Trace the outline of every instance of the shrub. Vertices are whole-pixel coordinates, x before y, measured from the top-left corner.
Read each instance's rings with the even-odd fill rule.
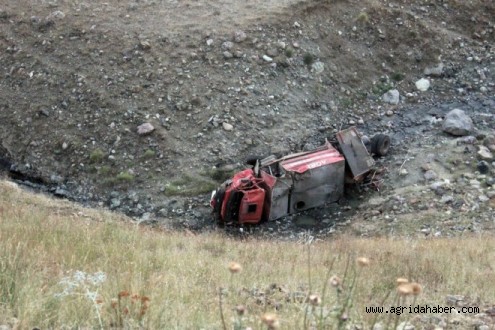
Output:
[[[303,57],[303,62],[308,66],[312,65],[314,63],[315,59],[314,55],[310,53],[305,53]]]
[[[89,156],[89,159],[91,163],[98,163],[102,161],[105,155],[105,153],[99,148],[92,151]]]
[[[134,180],[134,176],[131,173],[127,172],[120,172],[116,177],[117,181],[124,182],[129,182]]]

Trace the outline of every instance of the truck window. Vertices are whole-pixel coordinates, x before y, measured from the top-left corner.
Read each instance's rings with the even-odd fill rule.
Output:
[[[250,204],[249,203],[247,212],[250,213],[255,213],[257,209],[257,205],[255,204]]]

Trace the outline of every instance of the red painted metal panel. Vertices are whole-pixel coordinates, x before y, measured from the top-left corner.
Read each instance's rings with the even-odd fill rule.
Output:
[[[344,161],[344,157],[333,147],[329,144],[327,144],[327,149],[320,151],[312,153],[305,154],[294,158],[283,161],[281,164],[286,171],[294,172],[299,173],[303,173],[310,169],[313,169],[339,162]]]
[[[240,205],[239,214],[239,223],[258,223],[261,219],[262,216],[265,197],[265,191],[262,189],[257,187],[243,192],[243,198]]]

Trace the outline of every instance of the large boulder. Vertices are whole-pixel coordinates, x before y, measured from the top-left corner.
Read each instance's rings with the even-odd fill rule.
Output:
[[[447,114],[443,122],[442,127],[443,131],[455,136],[464,136],[468,135],[472,132],[474,128],[472,120],[468,115],[466,115],[464,111],[460,109],[454,109]]]

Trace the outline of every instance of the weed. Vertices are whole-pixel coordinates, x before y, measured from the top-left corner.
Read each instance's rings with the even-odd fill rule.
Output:
[[[110,314],[112,319],[111,322],[112,326],[116,326],[119,328],[132,328],[136,326],[135,322],[141,324],[149,308],[150,299],[148,296],[136,294],[132,294],[125,290],[118,293],[117,297],[110,300]]]
[[[394,81],[398,82],[402,81],[405,77],[406,76],[402,73],[398,72],[394,72],[391,77]]]
[[[116,180],[119,182],[130,182],[134,180],[134,175],[128,172],[121,172],[116,176]]]
[[[106,176],[110,174],[113,170],[112,167],[111,167],[107,165],[103,165],[97,170],[99,175]]]
[[[303,61],[305,65],[310,66],[314,63],[315,59],[314,55],[308,52],[309,53],[305,53],[303,57]]]
[[[287,47],[285,50],[285,56],[288,58],[292,58],[294,54],[294,49],[290,47]]]
[[[364,23],[368,23],[369,21],[369,15],[365,12],[360,12],[356,19],[357,22]]]
[[[145,159],[149,159],[154,158],[156,154],[154,150],[151,149],[147,149],[144,153],[142,157]]]
[[[105,155],[105,153],[100,149],[96,149],[92,151],[89,156],[89,159],[91,163],[100,163],[103,159]]]
[[[342,98],[339,103],[342,108],[350,108],[352,106],[353,102],[354,101],[350,98]]]
[[[101,314],[101,305],[102,301],[98,293],[101,285],[106,281],[106,274],[102,272],[98,272],[93,274],[88,274],[82,271],[75,271],[72,276],[64,277],[58,284],[63,287],[63,291],[55,294],[56,298],[62,299],[66,297],[82,297],[90,301],[95,312],[100,329],[104,329]]]
[[[235,170],[228,170],[220,169],[215,167],[205,171],[202,174],[212,179],[218,183],[222,183],[226,180],[232,177],[235,172]]]
[[[392,89],[393,87],[390,83],[386,82],[377,82],[372,88],[372,92],[376,95],[380,95],[380,96]]]

